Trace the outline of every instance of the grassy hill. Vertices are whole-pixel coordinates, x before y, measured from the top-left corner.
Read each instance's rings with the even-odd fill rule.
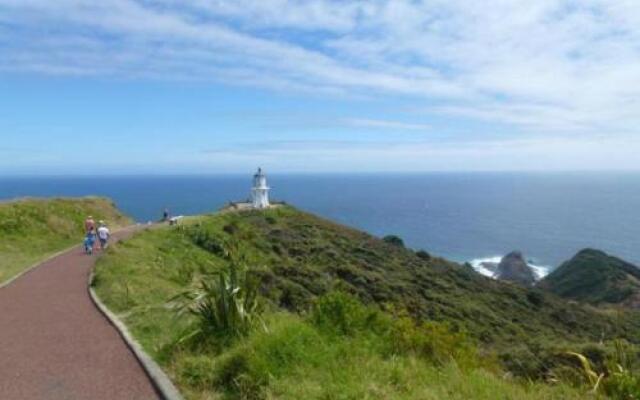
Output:
[[[97,220],[105,220],[113,227],[124,226],[131,221],[121,213],[110,200],[102,198],[88,197],[80,199],[35,199],[29,198],[6,202],[0,202],[0,283],[9,279],[33,264],[56,252],[81,242],[84,233],[83,222],[89,214]]]
[[[230,236],[240,241],[254,264],[262,267],[264,294],[281,307],[295,311],[306,310],[315,297],[332,290],[339,289],[356,295],[366,303],[374,303],[391,308],[401,308],[422,319],[446,321],[472,333],[482,342],[496,345],[518,343],[534,338],[556,340],[561,337],[571,340],[598,340],[604,335],[628,334],[632,340],[638,331],[636,326],[626,325],[614,326],[614,320],[603,314],[576,304],[570,304],[554,296],[538,290],[530,290],[486,278],[465,267],[437,257],[420,257],[412,251],[386,242],[360,231],[343,226],[291,208],[282,208],[264,213],[252,212],[211,217],[186,231],[187,238],[200,248],[215,256],[221,240]]]
[[[640,308],[640,269],[633,265],[618,258],[610,256],[601,251],[592,249],[584,249],[576,254],[573,258],[563,264],[539,283],[540,287],[553,292],[563,297],[594,304],[615,304],[635,308]]]
[[[485,278],[464,266],[402,247],[398,241],[382,240],[286,206],[262,212],[223,213],[194,219],[183,226],[144,232],[114,247],[98,262],[95,286],[99,296],[123,318],[146,349],[159,361],[189,398],[311,398],[334,399],[388,398],[408,399],[467,398],[545,399],[583,398],[584,391],[535,383],[517,383],[500,378],[503,367],[515,374],[533,378],[557,378],[566,364],[565,350],[581,350],[602,359],[608,350],[597,342],[621,337],[635,343],[640,336],[640,319],[636,313],[609,313],[561,299],[555,295]],[[176,318],[169,299],[196,286],[202,277],[228,266],[224,243],[237,243],[260,282],[261,293],[266,302],[265,317],[268,333],[258,329],[244,340],[184,344],[181,339],[195,322],[189,318]],[[337,335],[314,323],[314,307],[335,292],[350,294],[360,305],[376,316],[361,323],[350,321],[345,326],[366,326],[355,333]],[[337,325],[342,326],[348,312],[339,314]],[[435,357],[443,347],[451,357]],[[408,344],[399,351],[393,347],[398,343]],[[328,307],[334,314],[344,306]]]

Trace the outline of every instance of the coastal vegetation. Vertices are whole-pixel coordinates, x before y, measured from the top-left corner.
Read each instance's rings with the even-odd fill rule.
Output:
[[[110,249],[98,263],[94,283],[98,296],[123,319],[146,350],[160,363],[188,398],[267,399],[350,399],[373,398],[422,399],[459,398],[560,399],[583,398],[587,392],[622,399],[637,398],[637,342],[640,335],[640,317],[635,312],[602,310],[566,300],[536,288],[528,288],[484,278],[466,266],[399,246],[396,240],[383,240],[283,205],[272,210],[218,213],[189,220],[185,225],[146,231]],[[583,356],[603,383],[593,390],[579,358],[569,352]],[[624,342],[625,367],[615,361],[621,347]]]
[[[42,260],[55,253],[80,242],[84,234],[83,222],[90,214],[97,220],[106,220],[113,228],[130,224],[130,220],[120,212],[110,200],[96,197],[88,197],[78,199],[63,198],[51,199],[42,199],[28,198],[0,203],[0,283],[6,281],[35,263]]]
[[[563,297],[571,299],[598,305],[621,305],[633,308],[640,308],[640,269],[634,265],[595,249],[584,249],[578,253],[571,259],[563,264],[540,282],[540,286]]]

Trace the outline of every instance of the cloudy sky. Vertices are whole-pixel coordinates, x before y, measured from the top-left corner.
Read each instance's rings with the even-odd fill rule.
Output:
[[[201,173],[247,171],[260,164],[272,171],[589,170],[640,170],[640,0],[426,0],[358,1],[336,0],[0,0],[0,173]]]

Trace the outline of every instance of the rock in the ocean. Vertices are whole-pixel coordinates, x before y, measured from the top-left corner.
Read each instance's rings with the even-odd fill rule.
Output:
[[[517,251],[513,251],[502,258],[497,268],[497,271],[495,277],[498,279],[518,283],[527,286],[532,286],[535,282],[535,276],[533,271],[526,262],[521,252]]]

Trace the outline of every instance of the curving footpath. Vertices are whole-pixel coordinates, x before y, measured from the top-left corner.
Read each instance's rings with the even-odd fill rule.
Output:
[[[161,398],[141,366],[113,326],[94,306],[87,290],[87,282],[96,258],[84,254],[81,248],[77,247],[45,262],[10,284],[0,289],[0,399],[20,400],[145,400]],[[123,238],[133,233],[134,227],[115,233],[115,239]]]

